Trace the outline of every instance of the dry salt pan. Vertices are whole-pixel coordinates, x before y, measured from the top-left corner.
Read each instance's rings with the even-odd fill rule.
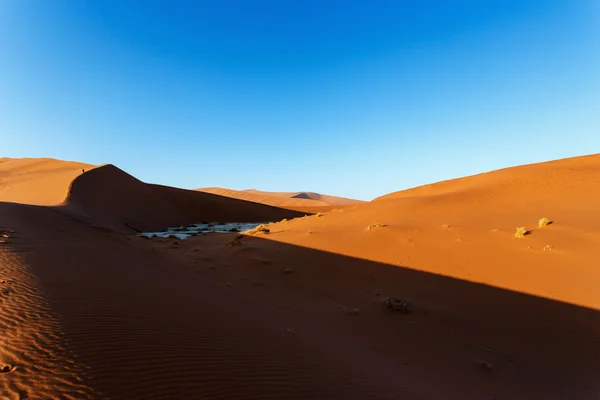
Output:
[[[155,237],[166,238],[173,236],[181,239],[185,239],[191,236],[195,236],[213,233],[221,233],[244,232],[266,223],[264,222],[256,222],[252,223],[244,222],[230,222],[226,223],[216,222],[212,223],[206,222],[188,225],[184,226],[168,228],[167,230],[154,232],[145,232],[138,235],[150,238]]]

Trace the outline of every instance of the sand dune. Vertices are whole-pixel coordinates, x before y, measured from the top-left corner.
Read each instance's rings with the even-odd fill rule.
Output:
[[[270,221],[296,217],[304,214],[216,195],[144,183],[112,165],[98,167],[86,164],[49,159],[14,159],[2,158],[0,162],[0,201],[36,205],[46,205],[57,206],[56,210],[67,213],[97,226],[107,228],[118,232],[149,231],[193,222],[208,221],[220,221],[253,222]]]
[[[355,363],[352,356],[344,355],[348,348],[320,335],[317,326],[300,328],[298,321],[275,304],[266,304],[204,279],[186,266],[195,261],[208,268],[209,260],[180,260],[161,248],[146,248],[153,242],[139,238],[108,234],[91,228],[87,224],[46,208],[0,203],[0,217],[5,224],[19,231],[10,235],[11,242],[1,249],[10,268],[3,270],[4,278],[19,282],[10,305],[10,314],[26,313],[24,318],[5,322],[9,338],[30,331],[25,341],[14,340],[9,348],[3,346],[0,354],[3,362],[17,369],[8,373],[1,382],[6,398],[127,399],[169,399],[178,398],[203,399],[260,399],[355,398],[394,399],[399,390],[410,394],[413,389],[400,389],[391,371],[366,369]],[[19,293],[25,286],[42,299],[31,299],[42,311],[30,315],[25,293]],[[358,349],[361,360],[366,362],[373,357],[369,349]],[[8,258],[21,253],[22,264]],[[43,345],[45,353],[38,353],[38,347]],[[54,324],[51,319],[54,314],[59,324]]]
[[[301,214],[296,212],[211,194],[144,183],[112,165],[105,165],[78,177],[72,184],[63,209],[99,226],[106,227],[119,232],[138,231],[149,231],[201,221],[244,222],[270,221],[296,217]]]
[[[113,166],[98,167],[74,180],[66,203],[58,207],[0,203],[0,288],[2,343],[0,347],[0,398],[130,399],[461,399],[465,398],[530,399],[593,399],[600,393],[597,372],[600,368],[600,296],[596,288],[599,280],[600,217],[596,211],[600,193],[600,154],[502,170],[394,193],[369,203],[349,205],[324,214],[269,224],[270,234],[245,235],[221,234],[194,237],[184,241],[142,238],[95,229],[100,225],[123,233],[125,223],[140,229],[164,224],[197,222],[197,218],[231,220],[253,216],[276,220],[289,211],[209,194],[145,184]],[[405,315],[385,308],[384,299],[390,295],[406,301],[412,311]],[[524,226],[532,233],[520,239],[513,237],[516,226]],[[544,216],[554,222],[540,229],[536,223]]]
[[[391,194],[355,208],[332,212],[321,218],[313,217],[272,226],[275,232],[282,230],[281,234],[273,235],[274,239],[337,253],[450,276],[600,309],[600,293],[596,289],[596,283],[600,281],[600,271],[597,267],[600,245],[600,214],[596,213],[600,196],[600,154],[507,169],[421,187]],[[513,237],[517,227],[524,227],[532,233],[519,241]],[[538,229],[537,222],[545,216],[555,223],[547,227]],[[372,224],[384,224],[381,228],[365,229]]]
[[[303,199],[317,201],[325,203],[321,205],[328,205],[335,206],[364,203],[363,201],[341,197],[322,194],[317,193],[313,192],[275,192],[259,191],[255,189],[250,189],[245,191],[260,195],[264,195],[294,199]]]
[[[248,201],[265,204],[278,207],[304,211],[307,210],[326,210],[339,206],[344,206],[363,203],[362,201],[326,195],[310,192],[273,192],[259,191],[254,189],[242,190],[233,190],[232,189],[214,188],[208,188],[196,189],[199,191],[206,192]]]
[[[90,170],[95,166],[76,162],[63,161],[52,159],[33,159],[29,158],[19,159],[0,158],[0,201],[40,205],[53,205],[61,203],[65,200],[70,184],[77,176],[81,175],[83,169]]]

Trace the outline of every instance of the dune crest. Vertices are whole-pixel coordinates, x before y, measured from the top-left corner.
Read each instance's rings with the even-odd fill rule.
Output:
[[[47,158],[26,158],[20,159],[0,158],[0,201],[37,205],[56,205],[62,203],[67,196],[71,182],[85,170],[89,171],[96,166],[77,162],[65,161]]]
[[[277,240],[346,255],[468,280],[590,307],[600,310],[600,295],[594,283],[600,281],[600,271],[597,266],[600,244],[600,215],[597,210],[600,199],[600,154],[510,168],[396,192],[350,209],[329,213],[323,218],[312,217],[272,226],[271,231],[280,233],[272,237]],[[540,218],[548,218],[554,222],[546,228],[538,228]],[[521,239],[514,239],[517,227],[528,233]]]
[[[95,168],[73,179],[61,206],[40,206],[0,202],[0,307],[2,336],[0,352],[0,398],[135,399],[420,399],[469,398],[588,399],[599,393],[600,297],[598,290],[600,155],[504,170],[403,191],[368,203],[343,206],[312,216],[218,195],[147,184],[110,164]],[[136,237],[135,231],[213,220],[240,222],[245,219],[273,221],[254,234],[226,233],[192,236],[187,239]],[[523,227],[527,234],[515,239],[515,227]]]
[[[77,177],[71,184],[67,198],[62,209],[80,217],[95,225],[105,227],[119,232],[148,231],[203,221],[242,222],[254,222],[279,220],[299,216],[296,212],[211,194],[145,183],[112,165],[104,165]]]
[[[210,188],[205,188],[197,189],[197,191],[216,194],[223,196],[284,208],[309,212],[323,210],[331,209],[335,207],[346,206],[363,203],[363,201],[309,192],[275,192],[261,191],[254,189],[240,190],[236,190],[214,187]]]
[[[438,182],[387,194],[374,199],[373,201],[397,199],[433,197],[446,195],[449,197],[480,198],[484,196],[484,192],[494,193],[495,198],[501,197],[508,200],[512,199],[518,200],[518,192],[522,193],[528,198],[543,198],[550,193],[563,192],[572,188],[588,189],[579,185],[581,180],[590,180],[593,186],[595,182],[594,178],[598,172],[600,160],[600,154],[588,155],[510,167],[474,175]]]

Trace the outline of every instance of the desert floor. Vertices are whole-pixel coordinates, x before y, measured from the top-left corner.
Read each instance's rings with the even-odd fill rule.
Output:
[[[145,184],[113,166],[98,167],[52,160],[0,160],[0,399],[524,399],[596,399],[600,397],[600,212],[600,154],[501,170],[394,193],[366,203],[326,206],[322,214],[304,216],[303,212],[218,195]],[[269,220],[268,233],[204,235],[182,240],[138,237],[138,232],[203,221],[257,221]],[[404,300],[410,312],[396,311],[385,306],[388,296]],[[515,239],[515,228],[524,227],[529,234]],[[542,216],[553,222],[541,228],[537,225]]]

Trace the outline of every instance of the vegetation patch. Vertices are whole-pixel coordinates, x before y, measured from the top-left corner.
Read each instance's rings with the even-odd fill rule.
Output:
[[[261,224],[254,228],[245,232],[248,235],[269,234],[270,233],[270,229],[266,226],[268,225]]]
[[[368,225],[366,229],[369,230],[386,227],[388,225],[376,223],[374,224],[372,224]]]
[[[384,303],[385,307],[393,311],[399,312],[405,314],[409,313],[411,312],[411,308],[409,304],[405,301],[398,298],[393,297],[389,297],[384,300]]]
[[[544,217],[545,218],[541,218],[538,222],[538,226],[541,228],[545,227],[546,226],[551,224],[553,222],[548,219]]]
[[[525,227],[517,227],[516,231],[514,235],[515,238],[522,238],[530,233]]]

